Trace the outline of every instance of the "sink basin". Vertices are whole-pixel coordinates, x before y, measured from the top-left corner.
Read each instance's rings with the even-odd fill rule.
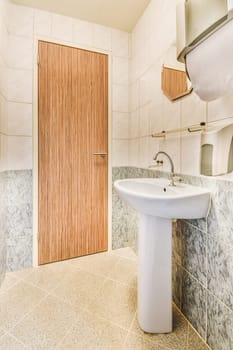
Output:
[[[147,178],[143,179],[129,179],[119,180],[115,182],[115,188],[121,196],[130,206],[144,214],[165,218],[190,219],[195,219],[205,217],[208,213],[210,202],[210,191],[202,188],[179,183],[175,186],[169,186],[169,180],[165,179],[152,179]]]
[[[168,333],[172,331],[172,219],[180,218],[187,219],[196,219],[205,217],[208,213],[210,205],[210,190],[180,183],[175,186],[169,186],[169,180],[165,179],[147,179],[129,179],[119,180],[114,183],[115,189],[119,194],[129,205],[140,213],[140,222],[138,242],[138,318],[139,324],[143,331],[150,333]]]

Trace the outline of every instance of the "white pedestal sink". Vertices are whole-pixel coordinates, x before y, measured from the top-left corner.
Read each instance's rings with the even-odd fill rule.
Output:
[[[169,181],[166,179],[131,179],[119,180],[114,183],[115,188],[121,197],[132,207],[140,212],[140,223],[138,249],[139,250],[138,275],[138,318],[140,326],[145,332],[154,333],[167,333],[172,331],[172,223],[172,219],[177,218],[187,219],[202,218],[207,216],[210,205],[210,191],[206,189],[184,184],[179,184],[176,186],[169,186]]]

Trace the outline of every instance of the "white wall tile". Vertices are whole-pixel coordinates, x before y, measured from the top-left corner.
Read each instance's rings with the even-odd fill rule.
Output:
[[[8,120],[7,111],[7,101],[0,93],[0,132],[5,133],[6,133],[7,129],[7,118]]]
[[[149,106],[149,111],[150,129],[150,133],[156,133],[160,132],[164,130],[163,115],[163,104],[157,104],[157,103],[153,101]]]
[[[127,139],[129,137],[128,132],[128,128],[129,120],[128,113],[120,113],[114,112],[112,115],[112,138],[114,139],[121,138],[125,138]]]
[[[139,110],[134,110],[136,111],[131,112],[129,123],[129,136],[130,138],[134,138],[139,137]]]
[[[174,166],[175,173],[180,173],[181,167],[180,165],[181,161],[180,157],[181,147],[180,136],[178,135],[170,135],[163,139],[159,139],[159,149],[160,151],[164,151],[169,154],[169,155],[172,159]],[[166,156],[162,156],[159,158],[164,160],[164,164],[161,170],[170,172],[171,171],[171,167],[169,162]]]
[[[116,166],[114,167],[121,166],[127,166],[128,164],[128,141],[120,140],[113,140],[112,143],[112,166]]]
[[[180,128],[181,124],[181,116],[180,118],[181,112],[180,101],[173,102],[169,101],[166,97],[164,97],[163,110],[163,130],[170,130],[178,128]]]
[[[149,166],[156,164],[154,160],[154,158],[156,154],[159,150],[159,140],[161,139],[155,138],[150,137],[149,139],[148,148],[149,146],[148,152]],[[157,169],[160,170],[160,168]]]
[[[130,89],[130,99],[129,103],[130,105],[130,110],[133,111],[139,108],[139,83],[140,82],[136,81],[135,82],[131,84]]]
[[[93,46],[93,24],[91,23],[75,19],[74,21],[73,19],[73,42],[83,45],[89,46]]]
[[[8,15],[8,8],[9,4],[8,0],[1,0],[0,3],[0,22],[2,22],[7,23]]]
[[[47,36],[51,36],[52,30],[52,14],[48,12],[39,10],[35,10],[35,14],[34,31],[36,35]]]
[[[8,153],[7,146],[7,136],[0,134],[0,171],[4,171],[8,170],[8,162],[7,157]]]
[[[149,112],[150,104],[149,104],[142,106],[139,110],[139,136],[141,136],[141,137],[149,134],[150,132],[150,117]]]
[[[151,163],[149,148],[150,150],[150,140],[147,136],[147,138],[140,138],[139,141],[139,166],[147,168]]]
[[[139,68],[138,57],[136,56],[137,57],[132,57],[130,63],[130,76],[129,74],[130,82],[131,84],[135,83],[138,80],[139,76]]]
[[[118,57],[113,56],[112,63],[112,75],[113,83],[115,84],[119,84],[128,85],[129,73],[129,62],[128,58],[124,58]]]
[[[93,26],[93,43],[94,47],[104,50],[111,50],[111,29],[107,27],[95,24]]]
[[[32,103],[32,71],[28,70],[8,69],[8,97],[9,101],[15,102],[19,102]]]
[[[152,98],[151,93],[151,79],[152,77],[150,73],[146,73],[140,78],[139,83],[139,102],[140,106],[146,104],[151,101]]]
[[[13,35],[9,35],[8,42],[8,65],[10,68],[27,69],[32,69],[33,44],[32,38],[22,37],[17,36]]]
[[[69,41],[67,42],[72,42],[72,36],[73,22],[72,18],[55,14],[52,14],[52,37],[60,40]]]
[[[32,169],[32,138],[30,137],[26,137],[8,136],[7,139],[7,165],[8,169],[13,170]]]
[[[231,95],[223,97],[208,103],[208,121],[213,121],[220,120],[226,118],[232,117],[233,115],[233,96]]]
[[[200,133],[196,133],[194,134],[190,134],[182,135],[181,142],[181,171],[183,174],[192,175],[200,175],[200,170],[201,148],[201,138]]]
[[[27,7],[12,4],[9,6],[8,23],[8,29],[10,34],[21,36],[32,37],[34,32],[34,9]]]
[[[129,44],[130,34],[127,33],[123,31],[112,29],[112,52],[114,56],[127,58],[128,56],[129,58]]]
[[[6,98],[7,98],[8,90],[7,72],[7,68],[6,64],[3,60],[1,56],[0,57],[0,93]]]
[[[128,86],[120,85],[113,85],[112,88],[112,108],[114,112],[128,112]]]
[[[201,101],[197,95],[194,92],[189,95],[185,97],[181,100],[181,126],[184,127],[188,127],[192,125],[201,123],[202,122],[206,122],[207,118],[206,113],[206,102]]]
[[[7,61],[7,57],[8,43],[8,35],[7,28],[5,24],[5,23],[0,21],[0,55],[5,62]]]
[[[135,139],[137,140],[129,140],[129,158],[128,163],[129,161],[129,166],[138,166],[139,162],[139,139]]]
[[[32,136],[32,104],[8,102],[8,117],[7,130],[7,134],[12,135],[17,135]]]

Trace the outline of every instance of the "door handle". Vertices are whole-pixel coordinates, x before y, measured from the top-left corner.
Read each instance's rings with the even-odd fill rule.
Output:
[[[104,152],[96,152],[98,153],[93,153],[93,155],[98,156],[102,156],[103,157],[108,155],[108,153]]]

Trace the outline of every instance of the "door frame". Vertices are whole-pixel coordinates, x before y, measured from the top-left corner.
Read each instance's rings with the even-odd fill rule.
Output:
[[[38,122],[39,118],[38,107],[38,50],[39,41],[45,41],[74,48],[87,50],[98,53],[104,54],[108,56],[108,251],[112,251],[112,152],[111,143],[112,137],[111,133],[112,117],[112,103],[111,105],[112,97],[112,75],[111,77],[112,68],[111,64],[112,60],[112,55],[110,51],[103,50],[64,41],[60,40],[56,40],[50,37],[36,36],[34,39],[33,66],[33,100],[32,109],[33,121],[32,144],[33,151],[32,152],[32,161],[33,169],[32,173],[33,187],[33,222],[32,226],[33,238],[33,266],[38,267],[39,229],[38,223],[39,221],[38,192],[39,180],[38,173],[39,169],[38,164],[39,149],[38,144]]]

